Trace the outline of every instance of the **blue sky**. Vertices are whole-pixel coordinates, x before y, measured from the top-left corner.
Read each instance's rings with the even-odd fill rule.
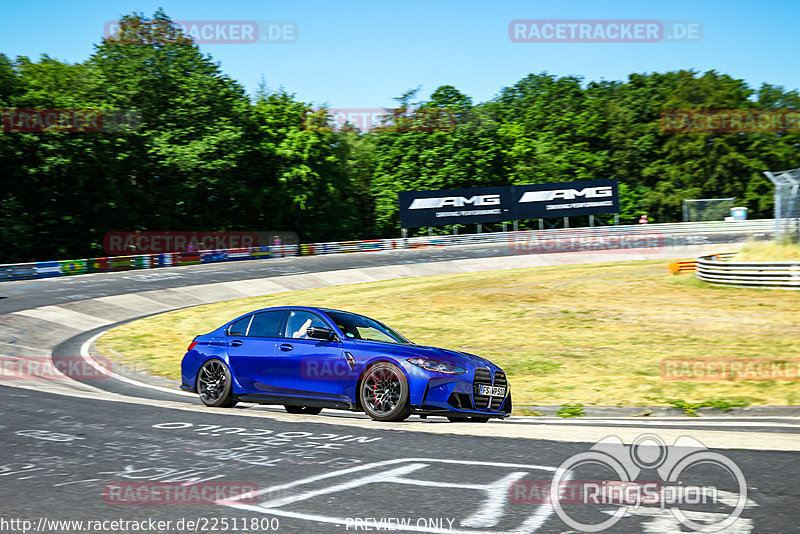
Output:
[[[399,1],[234,0],[202,3],[195,0],[0,0],[0,52],[10,56],[23,55],[37,59],[43,52],[63,61],[76,62],[86,60],[102,37],[104,24],[132,11],[152,15],[160,6],[175,20],[214,20],[293,21],[300,31],[296,42],[289,44],[202,44],[200,49],[221,64],[223,70],[253,93],[262,79],[272,90],[281,86],[304,101],[335,107],[371,108],[393,106],[393,97],[422,85],[420,96],[427,97],[438,85],[451,84],[472,97],[475,102],[484,102],[528,74],[546,71],[558,75],[579,75],[588,80],[624,80],[632,72],[663,72],[676,69],[715,70],[744,80],[755,89],[764,81],[790,89],[800,89],[797,26],[800,3],[793,0],[740,1],[666,0],[611,1],[591,0],[540,1],[405,0]],[[703,36],[699,41],[679,43],[513,43],[507,34],[510,21],[519,19],[626,19],[693,20],[702,22]]]

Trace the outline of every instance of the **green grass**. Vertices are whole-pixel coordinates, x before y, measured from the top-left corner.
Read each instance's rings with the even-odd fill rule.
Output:
[[[732,408],[749,406],[755,401],[759,399],[745,398],[722,399],[712,399],[700,402],[688,402],[681,399],[660,399],[654,398],[652,400],[658,403],[665,403],[674,407],[682,411],[687,415],[692,416],[697,416],[696,410],[702,408],[708,407],[717,409],[723,412],[729,412]]]
[[[575,404],[565,404],[557,411],[556,416],[564,418],[570,418],[586,416],[583,410],[583,406],[580,402]]]
[[[487,357],[508,371],[516,405],[653,405],[653,398],[662,399],[658,404],[671,405],[665,399],[680,399],[689,405],[724,399],[747,399],[750,404],[800,405],[800,381],[681,382],[667,381],[660,378],[660,361],[665,358],[732,357],[791,359],[800,353],[800,295],[794,292],[721,288],[695,282],[694,274],[669,275],[664,260],[607,264],[575,265],[424,277],[293,292],[231,301],[167,313],[123,325],[102,336],[97,345],[110,357],[168,378],[179,379],[179,362],[192,338],[250,310],[277,305],[315,305],[339,308],[375,317],[402,332],[414,342],[470,352]]]

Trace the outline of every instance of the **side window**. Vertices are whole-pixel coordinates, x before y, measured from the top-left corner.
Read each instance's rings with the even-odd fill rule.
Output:
[[[228,330],[228,335],[233,336],[245,336],[252,317],[252,314],[237,321],[230,326]]]
[[[254,314],[252,322],[248,334],[251,337],[266,337],[271,338],[282,337],[282,325],[285,311],[270,311]]]
[[[287,325],[285,337],[297,339],[308,339],[306,332],[307,328],[313,326],[317,327],[330,328],[328,324],[320,317],[314,313],[298,310],[290,312]]]

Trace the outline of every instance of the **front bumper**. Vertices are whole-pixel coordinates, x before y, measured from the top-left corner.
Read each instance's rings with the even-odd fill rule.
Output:
[[[510,416],[512,407],[510,390],[504,372],[500,370],[493,371],[486,368],[477,368],[472,377],[472,381],[462,379],[444,378],[432,378],[428,382],[423,395],[419,401],[411,406],[412,413],[422,415],[449,415],[472,416],[503,418]],[[506,387],[506,394],[502,397],[498,396],[492,397],[480,394],[480,385],[490,385]]]

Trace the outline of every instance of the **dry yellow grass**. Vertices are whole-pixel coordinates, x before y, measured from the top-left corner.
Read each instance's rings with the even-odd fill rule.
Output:
[[[581,402],[587,405],[654,405],[653,398],[678,398],[692,403],[715,399],[745,399],[752,404],[800,404],[800,381],[719,382],[671,382],[660,378],[660,361],[665,358],[728,357],[795,358],[800,350],[800,294],[794,292],[712,287],[696,280],[693,275],[669,275],[664,261],[607,264],[577,265],[426,277],[311,290],[226,302],[173,312],[130,323],[109,332],[98,341],[101,350],[122,354],[127,363],[146,367],[156,374],[178,379],[180,360],[194,335],[205,332],[246,311],[276,305],[320,305],[353,311],[377,318],[398,329],[414,342],[467,351],[486,356],[507,370],[513,388],[516,406]]]
[[[800,244],[787,242],[783,243],[777,243],[773,241],[751,241],[746,243],[733,261],[800,261]]]

